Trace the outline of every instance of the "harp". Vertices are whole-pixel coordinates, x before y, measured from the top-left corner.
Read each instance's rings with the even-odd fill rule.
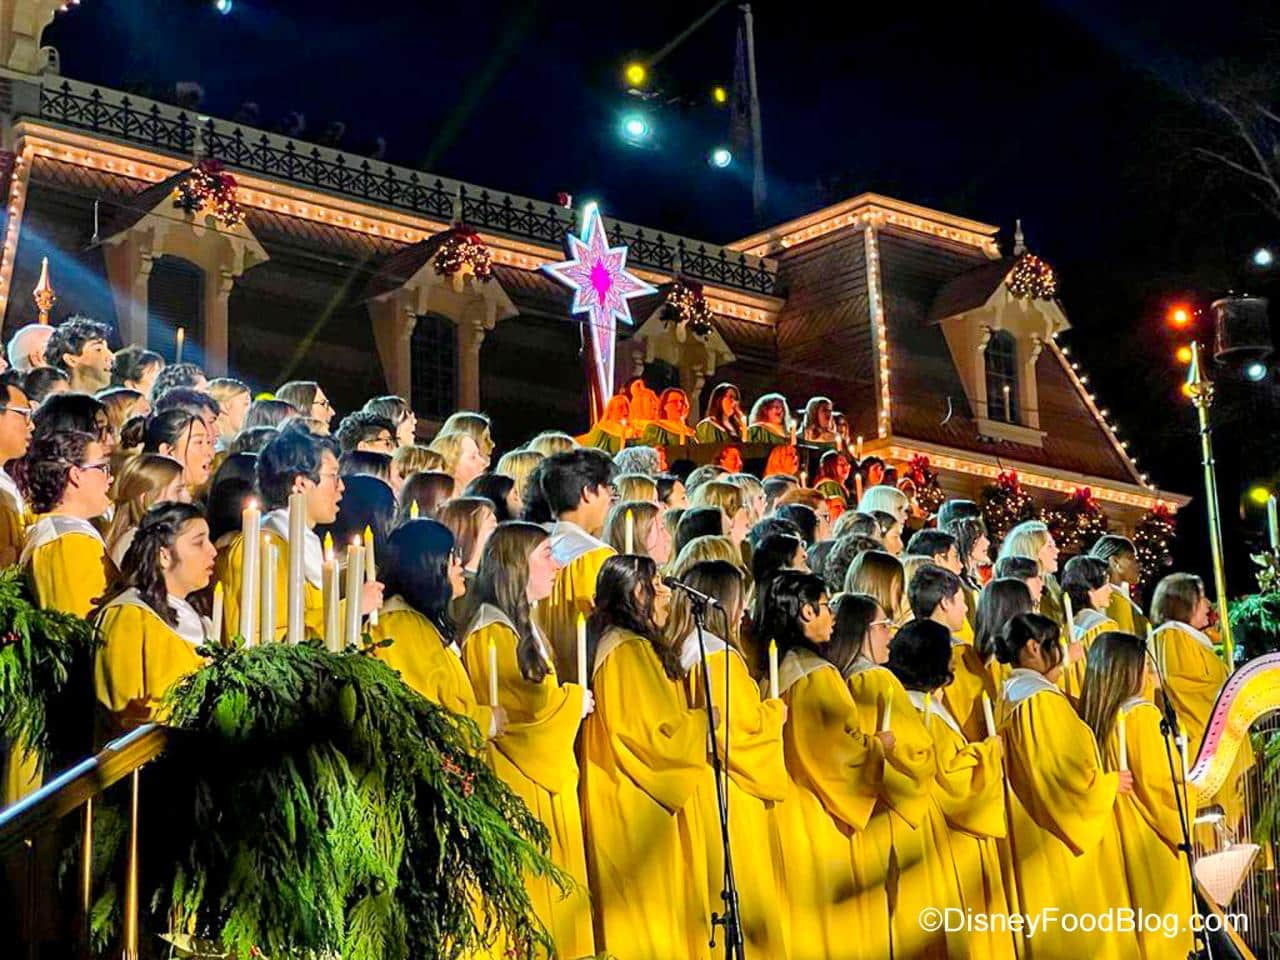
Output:
[[[1280,785],[1271,772],[1265,751],[1259,751],[1259,761],[1243,774],[1244,818],[1234,837],[1219,825],[1214,829],[1219,842],[1207,846],[1196,843],[1197,896],[1202,912],[1245,914],[1249,927],[1233,932],[1215,944],[1215,956],[1240,957],[1271,956],[1280,951],[1280,892],[1273,854],[1273,837],[1252,838],[1253,826],[1264,801],[1280,792]],[[1198,823],[1221,821],[1217,799],[1229,787],[1239,753],[1252,735],[1261,734],[1265,738],[1280,735],[1280,654],[1270,654],[1251,661],[1232,674],[1219,694],[1196,759],[1187,777],[1198,793]]]

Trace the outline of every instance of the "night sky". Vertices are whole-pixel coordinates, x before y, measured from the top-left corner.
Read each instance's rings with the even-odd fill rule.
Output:
[[[1206,115],[1196,102],[1205,68],[1216,59],[1252,56],[1265,25],[1263,5],[1134,2],[1012,3],[849,5],[766,1],[754,4],[771,222],[778,222],[870,189],[1003,227],[1006,247],[1021,216],[1029,247],[1054,265],[1072,330],[1064,339],[1082,360],[1099,395],[1155,483],[1200,498],[1199,454],[1192,409],[1177,395],[1178,376],[1161,320],[1166,304],[1185,294],[1208,300],[1230,288],[1268,294],[1275,281],[1248,269],[1248,253],[1261,243],[1280,243],[1280,225],[1260,213],[1234,182],[1189,157]],[[382,3],[235,0],[232,16],[222,17],[202,0],[86,0],[46,31],[69,77],[160,92],[183,80],[202,84],[204,113],[231,118],[246,100],[260,105],[259,127],[273,128],[290,110],[304,113],[312,140],[334,119],[348,124],[343,148],[365,154],[380,135],[388,141],[387,160],[476,184],[550,201],[561,190],[600,200],[607,215],[723,244],[754,231],[745,155],[728,171],[714,171],[702,160],[710,146],[728,139],[728,112],[708,106],[711,85],[732,83],[737,16],[731,3],[658,68],[654,84],[679,101],[657,113],[660,149],[640,151],[622,145],[615,130],[626,101],[617,78],[629,54],[654,51],[680,32],[709,2],[627,5],[548,3]],[[1232,583],[1240,591],[1252,586],[1245,553],[1260,516],[1237,517],[1240,494],[1249,482],[1273,480],[1278,464],[1268,433],[1280,420],[1275,389],[1224,387],[1218,435]],[[1194,507],[1183,515],[1178,564],[1208,574],[1202,511]]]

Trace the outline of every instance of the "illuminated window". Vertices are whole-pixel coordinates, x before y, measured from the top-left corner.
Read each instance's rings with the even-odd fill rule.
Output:
[[[1017,367],[1017,345],[1014,336],[1008,331],[1003,330],[992,333],[985,350],[985,363],[988,419],[1015,424],[1019,423]]]
[[[417,415],[427,419],[442,420],[455,411],[457,392],[457,355],[455,325],[446,318],[433,314],[419,315],[411,340],[411,403]]]

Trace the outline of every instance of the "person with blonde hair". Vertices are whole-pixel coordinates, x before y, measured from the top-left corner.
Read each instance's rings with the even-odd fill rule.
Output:
[[[762,519],[766,511],[766,497],[763,485],[760,479],[749,473],[734,473],[723,478],[724,482],[730,483],[740,488],[743,493],[743,502],[748,511],[751,525]]]
[[[751,526],[750,516],[746,508],[743,490],[735,484],[722,480],[713,480],[698,486],[690,496],[690,507],[711,506],[720,508],[727,521],[726,533],[735,544],[742,544]]]
[[[857,512],[871,514],[877,511],[888,513],[896,517],[901,524],[905,524],[910,510],[910,502],[906,494],[891,485],[881,484],[869,487],[865,490],[857,506]]]
[[[216,420],[218,436],[215,447],[220,451],[224,450],[243,428],[252,400],[252,394],[248,385],[237,379],[226,377],[220,377],[209,381],[207,391],[219,405],[219,412]]]
[[[429,445],[429,449],[439,454],[443,458],[442,470],[454,477],[456,490],[464,489],[469,482],[489,467],[489,457],[480,444],[471,434],[463,432],[439,434]]]
[[[138,524],[150,508],[158,503],[169,502],[190,503],[190,495],[184,480],[184,467],[180,461],[162,454],[143,453],[126,461],[120,475],[114,478],[111,495],[115,511],[105,537],[108,553],[118,570],[135,535]]]
[[[275,399],[289,404],[303,417],[308,421],[308,426],[313,432],[326,437],[330,431],[330,425],[335,415],[334,408],[319,384],[314,381],[291,381],[278,388],[275,392]]]
[[[1036,520],[1027,520],[1013,527],[1004,537],[997,560],[1007,557],[1025,557],[1036,561],[1039,566],[1043,589],[1039,604],[1039,612],[1051,618],[1066,630],[1064,607],[1062,603],[1062,590],[1055,576],[1058,569],[1059,550],[1046,524]]]
[[[434,450],[424,445],[414,444],[399,446],[392,455],[392,467],[402,477],[406,478],[416,473],[431,471],[439,471],[443,469],[444,457]]]
[[[461,651],[477,700],[488,700],[491,648],[496,666],[498,699],[508,713],[505,735],[489,742],[487,756],[494,773],[516,793],[548,831],[550,860],[572,877],[576,887],[566,896],[547,877],[525,876],[533,910],[554,941],[557,954],[564,957],[594,956],[595,950],[581,815],[578,796],[579,772],[574,745],[583,719],[594,709],[594,699],[583,677],[557,677],[549,645],[532,620],[531,607],[551,595],[558,569],[547,532],[535,524],[516,521],[501,524],[483,549],[473,590],[476,613],[466,629]]]
[[[615,486],[620,500],[627,501],[640,501],[658,503],[658,489],[656,481],[649,475],[632,473],[619,476],[615,478]]]
[[[794,426],[786,399],[781,393],[767,393],[758,398],[751,408],[748,426],[745,437],[745,442],[771,445],[788,444],[792,442],[792,431]]]
[[[895,627],[901,625],[909,617],[910,611],[906,604],[906,584],[903,563],[890,554],[879,550],[869,550],[858,555],[851,564],[845,579],[844,592],[865,594],[873,598],[893,623]]]
[[[691,539],[670,564],[669,569],[670,575],[679,579],[695,565],[702,562],[721,561],[732,563],[745,573],[750,584],[750,577],[743,563],[740,549],[727,536],[705,535]]]
[[[458,411],[448,417],[437,435],[437,439],[454,434],[460,434],[470,437],[476,444],[480,452],[486,461],[490,458],[495,446],[491,436],[491,421],[485,414],[466,411]]]
[[[148,416],[151,412],[151,405],[147,397],[139,391],[124,387],[111,387],[95,393],[95,399],[102,403],[106,411],[111,430],[118,442],[124,424],[136,416]]]
[[[602,540],[620,554],[627,553],[650,557],[660,568],[664,568],[672,558],[673,538],[662,521],[660,508],[653,502],[624,499],[613,505],[606,518],[602,533]],[[629,512],[632,516],[633,532],[632,550],[626,550],[626,517]]]
[[[538,453],[547,458],[557,453],[563,453],[574,449],[579,446],[574,437],[562,431],[545,431],[535,436],[524,448]]]

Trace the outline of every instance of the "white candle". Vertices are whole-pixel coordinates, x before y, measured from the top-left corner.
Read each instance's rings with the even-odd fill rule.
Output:
[[[585,687],[589,686],[587,659],[587,632],[585,615],[580,612],[577,618],[577,659],[579,684]]]
[[[496,641],[492,636],[489,641],[488,655],[489,665],[489,704],[496,707],[498,704],[498,682]]]
[[[256,501],[251,499],[246,505],[242,514],[242,542],[241,593],[238,629],[243,643],[251,647],[257,640],[256,630],[258,606],[258,590],[260,537],[260,524],[261,514]]]
[[[855,472],[854,475],[856,498],[857,504],[861,501],[863,494],[864,487],[863,483],[863,479],[860,472]]]
[[[807,488],[808,484],[807,470],[801,469],[799,477],[799,486],[802,488]]]
[[[224,591],[223,584],[219,580],[214,589],[209,641],[211,645],[219,645],[221,640],[224,612]]]
[[[1117,727],[1119,754],[1119,769],[1126,772],[1129,768],[1128,762],[1127,739],[1127,728],[1126,717],[1123,711],[1119,711],[1117,717]]]
[[[769,647],[769,665],[770,699],[777,699],[779,695],[778,654],[778,650],[776,640],[771,640]]]
[[[324,559],[322,567],[322,578],[324,601],[324,641],[327,650],[334,653],[342,651],[340,608],[340,571],[334,552],[333,542],[330,534],[326,534],[324,545]]]
[[[635,517],[632,510],[628,509],[625,514],[624,533],[624,553],[631,556],[634,552]]]
[[[1276,495],[1272,494],[1269,498],[1267,504],[1267,522],[1269,545],[1273,552],[1280,551],[1280,511]]]
[[[1070,646],[1074,640],[1074,613],[1069,593],[1064,591],[1062,595],[1063,600],[1065,624],[1065,638],[1063,643],[1064,665],[1064,670],[1069,666]]]
[[[363,559],[364,551],[357,536],[348,549],[347,560],[346,598],[347,604],[345,628],[343,638],[346,646],[358,645],[360,640],[361,612],[361,596],[364,582],[363,569]]]
[[[855,455],[858,461],[863,460],[863,446],[864,440],[863,436],[859,435],[856,438]]]
[[[987,733],[989,737],[996,735],[996,727],[994,719],[992,705],[989,696],[984,692],[982,695],[982,701]]]
[[[886,700],[880,723],[880,732],[891,730],[891,714],[892,700]]]
[[[1178,729],[1178,739],[1180,750],[1180,756],[1182,764],[1184,784],[1187,780],[1190,766],[1188,752],[1189,753],[1187,732],[1183,725],[1179,722]]]
[[[267,534],[262,534],[262,554],[260,594],[261,598],[260,613],[260,643],[269,643],[275,641],[276,615],[276,574],[278,549],[273,539]]]
[[[299,492],[289,496],[288,511],[288,573],[287,590],[287,642],[294,645],[303,642],[305,631],[305,557],[306,547],[305,496]]]
[[[185,338],[185,329],[179,326],[176,337],[175,364],[181,363]]]
[[[364,531],[364,565],[367,583],[376,583],[377,577],[373,534],[371,527],[367,525]],[[369,615],[369,627],[376,627],[378,623],[378,609],[374,608]]]

